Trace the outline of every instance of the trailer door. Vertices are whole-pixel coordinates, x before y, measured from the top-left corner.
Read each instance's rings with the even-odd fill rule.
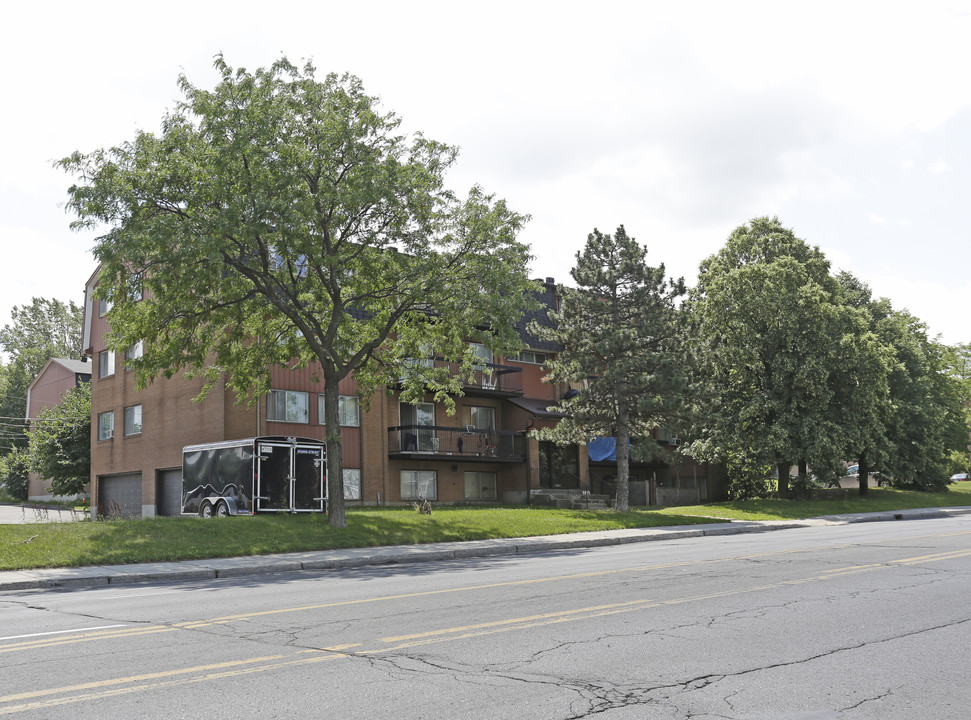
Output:
[[[324,450],[317,446],[300,445],[278,441],[258,442],[257,472],[257,511],[293,512],[302,511],[322,511],[324,507]]]
[[[325,507],[326,487],[324,482],[325,472],[325,458],[323,448],[316,446],[297,445],[294,449],[294,462],[293,501],[292,510],[297,511],[323,511]]]
[[[291,506],[291,445],[273,442],[262,442],[258,444],[257,465],[257,511],[289,511]]]

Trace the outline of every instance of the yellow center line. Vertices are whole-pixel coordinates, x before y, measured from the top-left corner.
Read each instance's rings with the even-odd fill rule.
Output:
[[[617,569],[593,571],[512,581],[507,581],[375,597],[274,609],[243,613],[202,620],[174,623],[173,627],[191,629],[242,620],[291,613],[426,597],[518,586],[525,586],[630,573],[636,573],[683,567],[699,566],[822,550],[834,550],[851,546],[854,544],[841,544],[823,547],[794,549],[756,553],[701,560],[682,561],[623,567]]]
[[[380,642],[391,643],[406,641],[450,633],[460,632],[546,619],[587,613],[594,611],[641,605],[646,601],[640,600],[626,602],[587,607],[555,612],[539,614],[485,623],[481,623],[440,630],[405,635],[380,638]]]
[[[407,648],[471,638],[641,610],[735,596],[806,583],[841,578],[849,574],[892,568],[903,564],[932,563],[971,555],[971,548],[918,556],[877,564],[849,566],[825,571],[810,576],[765,584],[664,600],[644,599],[582,607],[396,636],[378,638],[387,647],[356,651],[356,655],[383,655]],[[272,655],[123,677],[42,690],[0,696],[0,715],[41,709],[191,683],[207,682],[349,657],[345,650],[362,647],[362,643],[350,643],[318,649],[303,650],[291,656]],[[92,633],[88,636],[122,636],[122,633]],[[713,561],[697,561],[678,565],[692,565]]]
[[[31,649],[36,649],[96,640],[132,637],[136,635],[168,632],[179,629],[191,630],[255,618],[349,606],[361,605],[502,588],[533,585],[630,573],[640,573],[681,567],[685,568],[787,555],[808,552],[840,549],[868,543],[843,543],[820,547],[809,547],[747,554],[710,559],[659,563],[604,570],[484,584],[375,597],[272,609],[176,623],[164,626],[150,626],[143,628],[101,633],[83,633],[75,637],[65,636],[58,639],[41,639],[0,646],[0,653]],[[896,539],[902,541],[931,538],[970,535],[971,530],[938,534],[919,535]],[[874,543],[886,541],[882,539],[868,542]],[[953,552],[966,553],[961,550]]]
[[[85,633],[72,637],[68,636],[29,641],[0,646],[0,653],[6,653],[21,650],[53,647],[91,641],[133,637],[137,636],[171,632],[178,629],[174,627],[158,626],[149,626],[142,628],[133,628],[111,632]]]
[[[954,559],[971,555],[971,549],[956,550],[897,560],[896,563],[903,564],[914,564],[922,562],[935,562],[941,560]]]
[[[276,609],[225,616],[193,623],[191,627],[200,627],[206,624],[227,622],[271,615],[398,600],[500,588],[530,585],[598,577],[636,572],[645,572],[682,567],[690,567],[816,551],[835,550],[864,544],[883,543],[885,539],[864,542],[843,543],[819,547],[808,547],[731,556],[720,558],[631,566],[609,570],[594,571],[514,581],[508,581],[402,594]],[[971,530],[940,534],[918,535],[895,539],[902,541],[941,537],[971,535]]]
[[[201,672],[281,659],[284,655],[273,655],[225,662],[166,671],[142,674],[57,688],[0,696],[0,703],[6,703],[21,700],[31,699],[43,696],[68,692],[72,693],[81,691],[163,678]]]
[[[397,643],[395,647],[359,652],[364,655],[390,652],[426,644],[469,638],[513,630],[517,630],[569,621],[629,612],[636,610],[708,600],[769,590],[788,585],[795,585],[838,578],[851,574],[866,572],[879,569],[890,569],[899,563],[934,562],[971,555],[971,550],[962,550],[904,559],[896,562],[853,566],[828,570],[808,577],[791,579],[773,583],[666,600],[648,599],[601,605],[526,616],[405,635],[379,638],[384,643]]]
[[[271,656],[165,672],[148,674],[75,686],[21,694],[19,698],[15,696],[0,697],[0,703],[18,699],[27,699],[70,692],[69,696],[0,707],[0,715],[4,715],[94,700],[192,683],[199,683],[259,673],[281,668],[299,666],[339,659],[347,655],[336,653],[279,662],[271,662],[284,656]],[[207,670],[221,670],[187,678],[160,680],[167,677],[200,672]],[[110,687],[124,683],[141,683],[130,687]],[[96,690],[95,692],[79,693],[79,690]],[[300,653],[320,652],[311,649]],[[237,668],[223,670],[233,666]]]

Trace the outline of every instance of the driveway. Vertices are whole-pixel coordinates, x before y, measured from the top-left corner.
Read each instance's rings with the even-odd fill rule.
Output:
[[[68,510],[62,510],[50,509],[44,506],[27,504],[23,506],[19,505],[0,505],[0,524],[14,524],[60,522],[68,522],[83,519],[84,515]]]

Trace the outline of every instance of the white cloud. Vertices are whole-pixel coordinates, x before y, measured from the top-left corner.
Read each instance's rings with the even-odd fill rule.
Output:
[[[84,285],[96,266],[88,249],[89,244],[68,232],[60,235],[26,225],[12,225],[2,224],[0,228],[0,242],[6,250],[6,255],[14,257],[14,269],[3,273],[3,282],[0,286],[0,326],[7,324],[10,318],[10,310],[15,306],[29,305],[33,297],[54,298],[66,303],[72,301],[79,305],[83,303]]]
[[[606,1],[591,10],[589,4],[498,0],[487,5],[382,2],[336,5],[280,0],[270,12],[253,2],[170,2],[164,11],[115,1],[96,0],[83,6],[62,2],[12,5],[6,20],[24,32],[9,34],[0,54],[15,107],[0,119],[0,145],[5,171],[0,180],[0,213],[6,262],[0,268],[0,324],[9,307],[37,295],[71,299],[91,272],[90,237],[72,235],[60,207],[71,179],[50,167],[51,159],[128,140],[137,128],[153,130],[178,97],[178,73],[205,88],[217,80],[211,57],[222,50],[231,64],[254,69],[286,53],[295,61],[312,58],[321,73],[351,71],[404,118],[404,127],[463,148],[451,182],[461,192],[477,181],[534,218],[522,236],[535,248],[534,274],[566,280],[574,255],[594,226],[609,232],[622,222],[672,274],[693,278],[699,262],[720,247],[733,228],[757,215],[775,215],[808,241],[822,246],[900,306],[907,306],[954,342],[971,338],[952,307],[966,308],[971,222],[964,209],[971,178],[961,159],[971,154],[971,90],[964,76],[971,63],[971,17],[959,2],[892,3],[823,1],[809,5],[759,1],[674,3]]]

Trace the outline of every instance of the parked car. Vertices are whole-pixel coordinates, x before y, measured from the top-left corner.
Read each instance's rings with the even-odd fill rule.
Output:
[[[956,482],[967,481],[971,480],[971,475],[968,473],[958,473],[950,476],[950,482]]]

